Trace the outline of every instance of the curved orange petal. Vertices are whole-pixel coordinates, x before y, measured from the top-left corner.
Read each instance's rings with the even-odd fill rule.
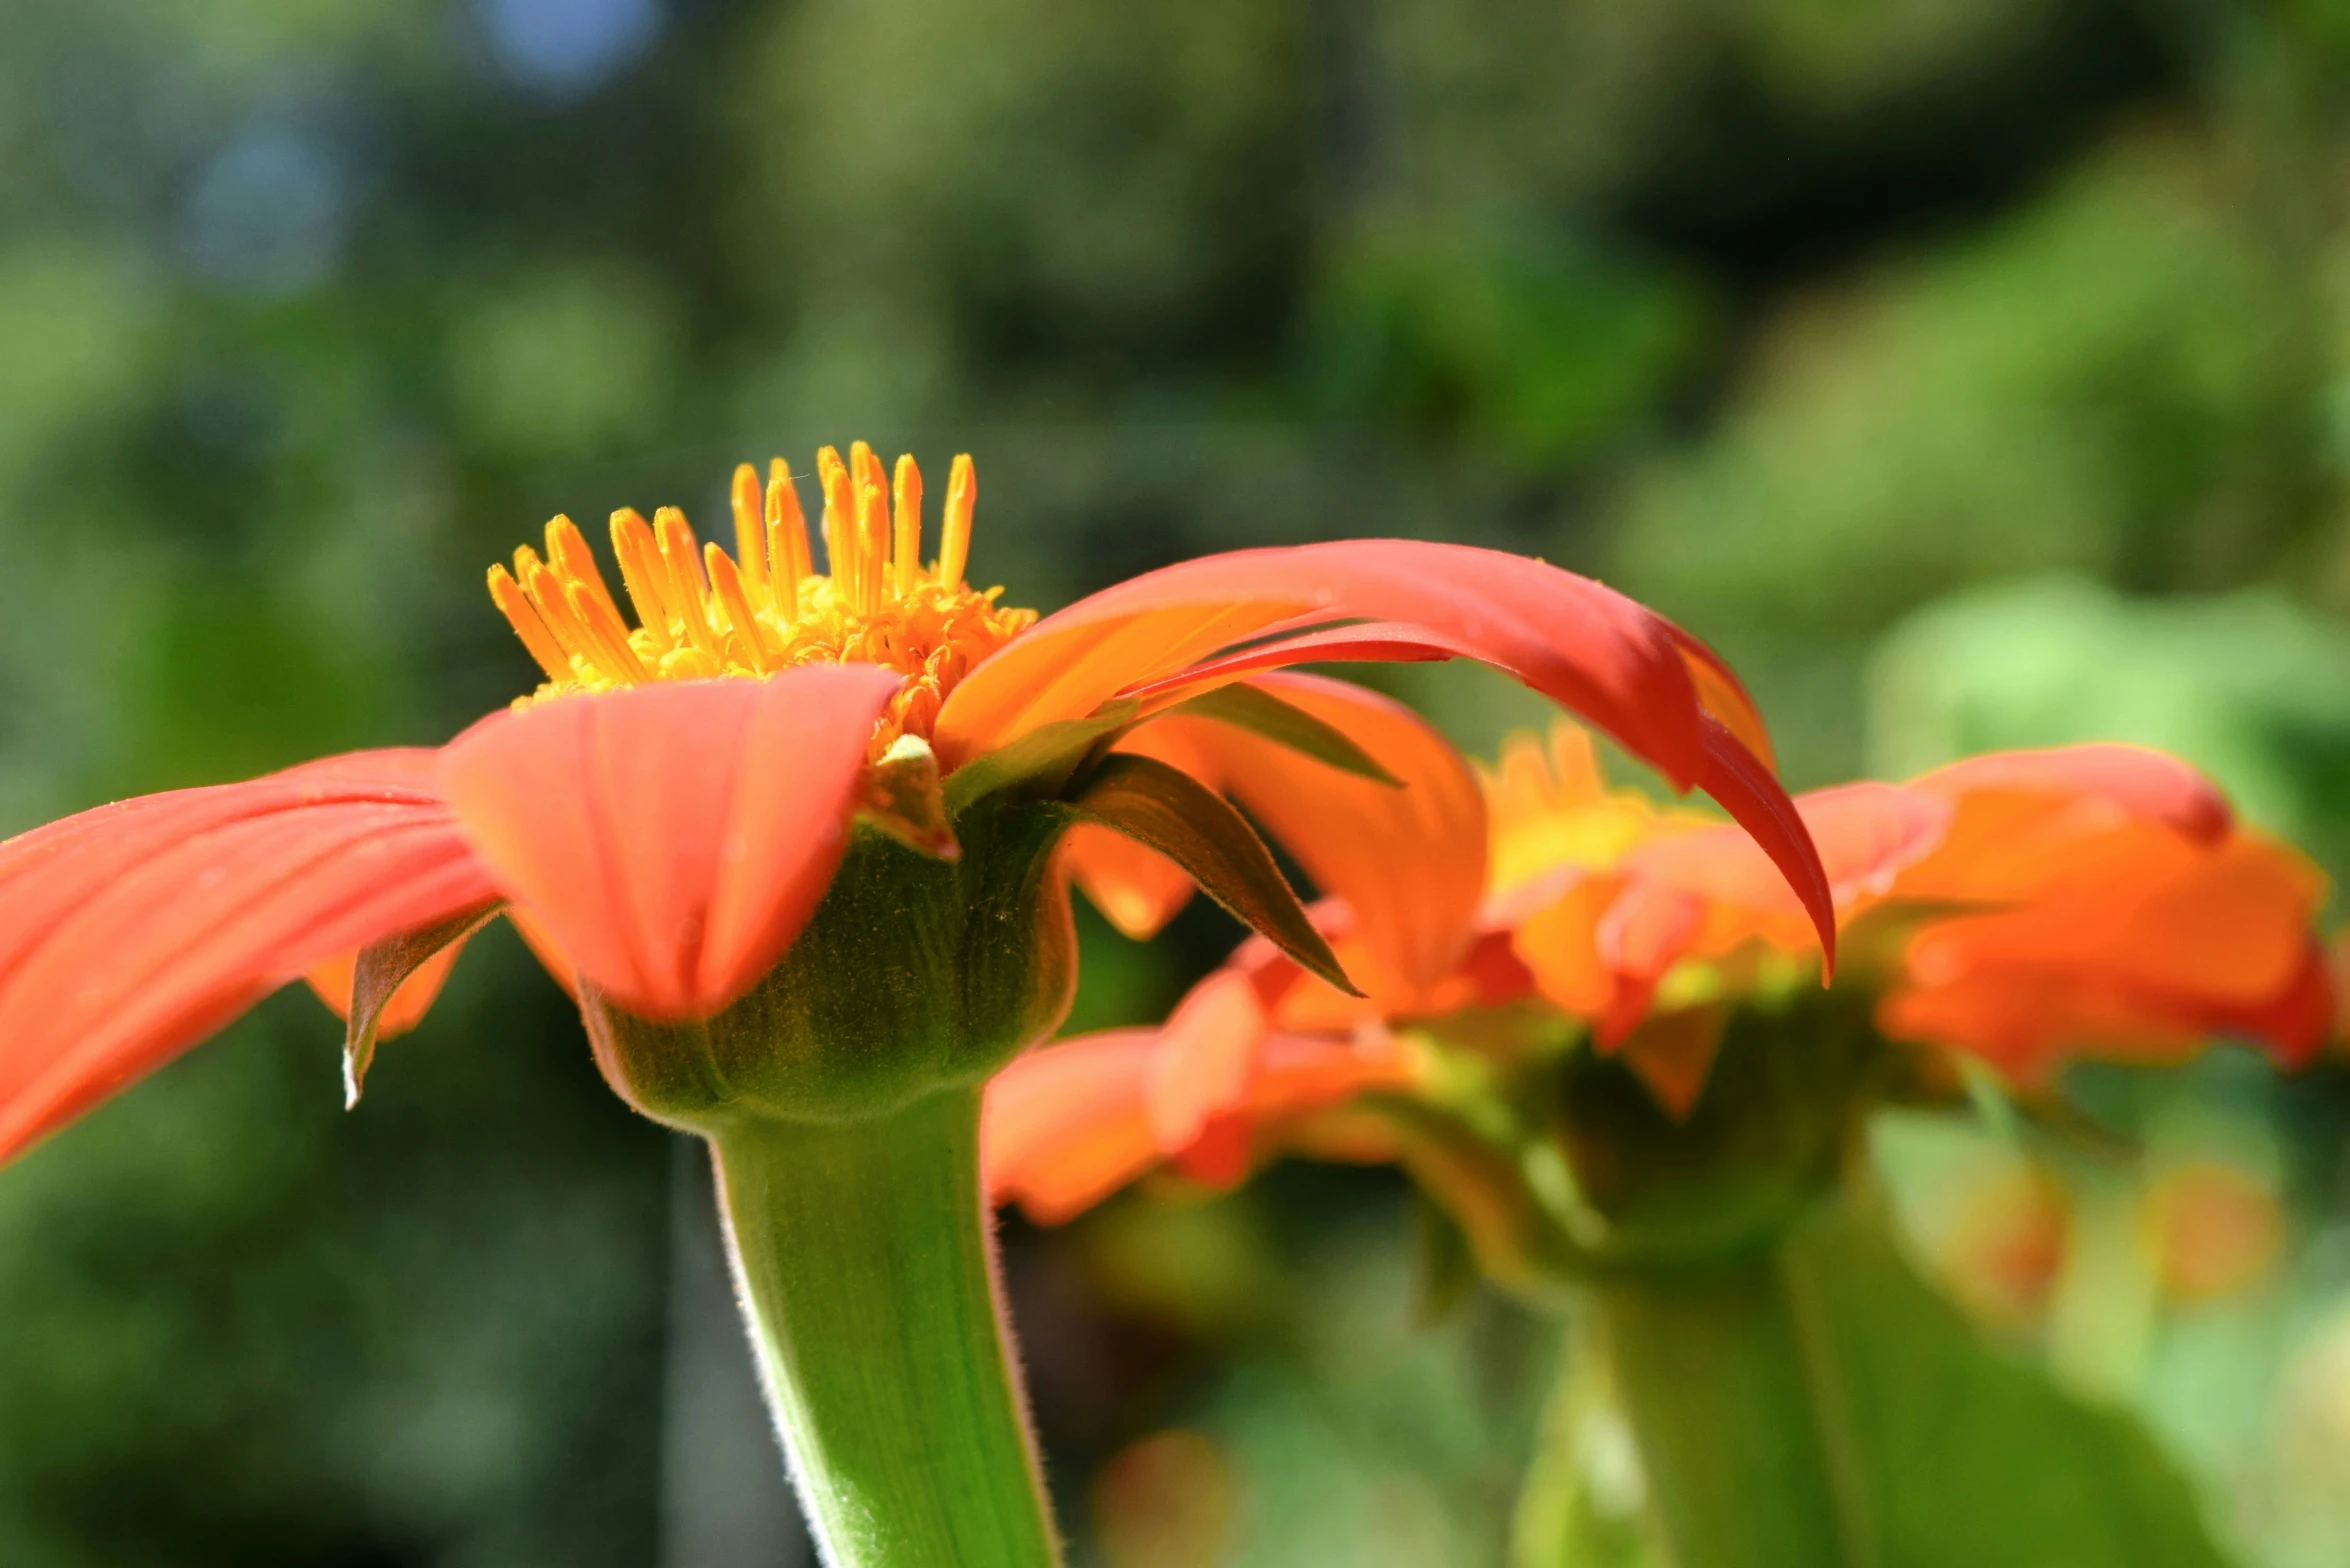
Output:
[[[1744,684],[1712,648],[1671,622],[1666,622],[1686,666],[1701,706],[1768,768],[1776,772],[1776,757],[1764,722]]]
[[[1093,824],[1078,824],[1067,831],[1060,847],[1062,866],[1088,899],[1120,933],[1133,940],[1146,940],[1160,931],[1189,901],[1197,887],[1190,876],[1166,857],[1113,830]]]
[[[1886,893],[1899,873],[1937,848],[1954,813],[1949,801],[1899,786],[1863,781],[1804,793],[1793,801],[1816,846],[1839,914],[1847,917],[1865,900]],[[1806,914],[1781,875],[1749,836],[1731,829],[1713,829],[1651,841],[1626,855],[1622,868],[1639,882],[1665,885],[1742,916],[1735,933],[1724,927],[1722,940],[1730,944],[1753,934],[1789,950],[1808,945]]]
[[[2149,1064],[2177,1061],[2195,1051],[2211,1032],[2206,1018],[2178,998],[2142,991],[2107,976],[2058,974],[2044,971],[2001,971],[1946,985],[1902,988],[1886,994],[1877,1007],[1878,1030],[1890,1037],[1961,1049],[1984,1059],[2021,1084],[2041,1083],[2067,1054],[2091,1052]]]
[[[542,922],[525,909],[509,904],[503,911],[504,916],[545,971],[574,1002],[579,1000],[579,985],[577,973],[555,938]]]
[[[2188,764],[2159,752],[2115,743],[1994,753],[1969,758],[1923,775],[1908,787],[1952,802],[1955,815],[1939,847],[1900,874],[1895,892],[1902,898],[1934,902],[2008,902],[2035,897],[2050,887],[2091,879],[2113,854],[2108,835],[2153,829],[2189,844],[2215,844],[2226,837],[2233,819],[2223,795]]]
[[[1053,720],[1082,717],[1122,690],[1173,674],[1216,650],[1305,617],[1398,622],[1445,640],[1589,717],[1684,786],[1700,771],[1699,744],[1689,725],[1699,706],[1677,644],[1661,619],[1597,582],[1506,552],[1413,540],[1364,540],[1240,551],[1188,561],[1118,584],[1049,617],[986,661],[956,689],[941,712],[936,738],[949,767]]]
[[[428,787],[430,752],[358,753],[244,783],[144,797],[80,814],[0,844],[0,1158],[6,1158],[221,1027],[271,991],[333,955],[436,923],[496,897],[446,806]]]
[[[1922,931],[1909,946],[1908,969],[1919,981],[1938,985],[2004,967],[2095,972],[2123,981],[2237,1006],[2262,1001],[2290,984],[2304,964],[2311,922],[2323,891],[2323,878],[2297,853],[2251,833],[2238,833],[2214,850],[2199,849],[2164,827],[2149,826],[2102,836],[2100,862],[2070,883],[2025,906],[1945,919]]]
[[[1387,783],[1346,773],[1252,732],[1211,720],[1176,714],[1143,727],[1138,737],[1171,730],[1207,765],[1209,783],[1220,783],[1305,870],[1322,894],[1343,899],[1351,912],[1350,933],[1370,949],[1379,972],[1412,989],[1432,984],[1453,966],[1468,942],[1485,878],[1488,837],[1484,794],[1468,764],[1431,724],[1399,703],[1346,682],[1293,673],[1261,676],[1253,683],[1345,735],[1397,782]]]
[[[1148,1083],[1148,1114],[1156,1145],[1164,1152],[1188,1149],[1208,1127],[1244,1107],[1257,1071],[1257,1052],[1269,1033],[1268,1018],[1248,976],[1227,968],[1208,975],[1178,1004],[1161,1029]]]
[[[1114,696],[1144,692],[1163,698],[1201,675],[1189,668],[1218,649],[1313,619],[1386,623],[1286,638],[1278,654],[1250,651],[1243,659],[1291,661],[1353,657],[1470,657],[1498,668],[1597,725],[1682,788],[1699,787],[1719,801],[1785,871],[1832,955],[1832,905],[1808,837],[1770,770],[1737,732],[1760,730],[1749,701],[1703,646],[1631,600],[1588,579],[1508,553],[1422,541],[1368,540],[1236,552],[1179,564],[1107,589],[1043,621],[974,670],[942,707],[934,742],[950,768],[1046,723],[1085,716]]]
[[[1599,927],[1624,886],[1613,876],[1578,875],[1560,897],[1517,922],[1510,934],[1512,952],[1528,971],[1541,995],[1564,1012],[1588,1019],[1608,1009],[1617,989],[1614,968],[1600,956]]]
[[[2025,1078],[2044,1072],[2062,1051],[2088,1049],[2140,1059],[2177,1057],[2219,1033],[2261,1040],[2287,1064],[2298,1064],[2322,1044],[2329,1026],[2332,984],[2310,926],[2324,890],[2323,878],[2293,850],[2249,832],[2236,832],[2215,846],[2199,845],[2162,822],[2144,821],[2096,834],[2066,860],[2066,873],[2022,905],[1942,920],[1920,932],[1907,949],[1904,982],[1880,1007],[1885,1029],[1905,1036],[1973,1050]]]
[[[2121,743],[2092,743],[1989,753],[1963,759],[1914,778],[1911,788],[1952,797],[1987,791],[2090,800],[2110,805],[2121,818],[2162,822],[2197,842],[2214,843],[2226,836],[2234,820],[2230,806],[2216,786],[2185,761],[2153,749]]]
[[[1108,1031],[1042,1047],[1018,1058],[988,1084],[983,1103],[981,1151],[984,1186],[992,1203],[1015,1201],[1036,1224],[1057,1224],[1089,1208],[1155,1166],[1161,1158],[1147,1109],[1147,1086],[1159,1037],[1157,1029]]]
[[[1832,886],[1800,813],[1763,764],[1731,732],[1709,716],[1700,720],[1707,761],[1698,778],[1698,787],[1716,801],[1778,867],[1818,936],[1823,956],[1823,978],[1833,977],[1835,962],[1835,899]]]
[[[777,962],[819,902],[843,853],[875,718],[901,685],[897,674],[873,665],[800,666],[768,678],[663,684],[555,700],[484,721],[445,748],[440,778],[467,834],[504,894],[538,920],[582,977],[632,1011],[662,1021],[708,1016],[739,997]]]

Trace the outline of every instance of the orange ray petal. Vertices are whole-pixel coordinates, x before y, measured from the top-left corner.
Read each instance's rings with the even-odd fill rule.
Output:
[[[1954,812],[1949,801],[1894,785],[1863,781],[1798,795],[1793,802],[1817,847],[1839,916],[1847,918],[1864,902],[1885,893],[1900,873],[1938,847]],[[1734,829],[1710,829],[1697,833],[1658,839],[1629,853],[1623,869],[1640,882],[1665,886],[1707,901],[1716,911],[1711,948],[1723,950],[1753,936],[1790,951],[1809,946],[1809,921],[1783,877],[1750,837]]]
[[[244,783],[144,797],[80,814],[0,844],[0,1159],[13,1154],[221,1027],[269,992],[335,955],[443,920],[496,897],[446,806],[428,787],[432,753],[358,753]]]
[[[1161,1157],[1147,1110],[1147,1089],[1159,1031],[1142,1028],[1085,1036],[1038,1049],[1019,1058],[989,1083],[985,1094],[981,1132],[983,1180],[991,1202],[1017,1201],[1032,1221],[1050,1225],[1072,1218],[1154,1167]]]
[[[895,673],[868,664],[797,667],[766,679],[675,683],[564,699],[485,720],[452,743],[442,756],[441,779],[468,835],[504,893],[539,921],[581,976],[634,1012],[663,1021],[707,1016],[739,997],[777,962],[814,909],[843,853],[874,720],[901,683]]]
[[[1559,898],[1517,922],[1510,934],[1512,951],[1529,972],[1538,991],[1556,1007],[1572,1015],[1589,1018],[1608,1010],[1616,990],[1614,969],[1600,956],[1599,926],[1623,888],[1621,880],[1611,876],[1577,875]]]
[[[1760,842],[1789,878],[1832,955],[1833,913],[1827,887],[1800,821],[1767,766],[1737,732],[1758,729],[1750,704],[1709,652],[1642,606],[1586,578],[1504,552],[1420,541],[1368,540],[1236,552],[1187,562],[1119,584],[1048,618],[975,669],[942,707],[934,742],[949,769],[1048,722],[1085,716],[1114,695],[1149,690],[1220,648],[1310,617],[1385,622],[1355,644],[1356,657],[1373,657],[1382,643],[1416,658],[1464,656],[1492,665],[1589,720],[1683,788],[1702,787]],[[1338,657],[1345,633],[1286,640],[1284,662]]]
[[[1072,827],[1063,839],[1060,851],[1063,867],[1095,907],[1126,937],[1140,941],[1155,935],[1186,905],[1197,888],[1189,875],[1164,856],[1115,831],[1088,823]]]
[[[2130,982],[2238,1005],[2262,1001],[2290,983],[2301,967],[2324,880],[2298,853],[2251,833],[2238,833],[2214,850],[2199,850],[2162,826],[2104,835],[2101,864],[2027,906],[1941,920],[1912,941],[1907,967],[1919,979],[1936,984],[2002,966],[2097,971]]]
[[[1162,1030],[1148,1085],[1149,1122],[1159,1149],[1179,1152],[1197,1140],[1208,1126],[1244,1108],[1257,1069],[1256,1056],[1269,1031],[1266,1015],[1247,976],[1231,970],[1219,970],[1200,982],[1172,1012]]]
[[[2226,835],[2234,818],[2225,797],[2207,778],[2183,760],[2153,749],[2118,743],[2094,743],[2051,748],[1988,753],[1963,759],[1914,778],[1909,787],[1946,796],[1960,796],[1984,790],[2101,801],[2129,819],[2163,822],[2197,842],[2214,843]]]
[[[1702,708],[1741,742],[1764,766],[1776,772],[1776,756],[1765,724],[1747,689],[1725,661],[1707,645],[1672,622],[1665,623],[1676,643]]]
[[[1706,716],[1699,719],[1707,762],[1698,779],[1698,787],[1720,804],[1781,871],[1813,926],[1822,946],[1824,975],[1833,975],[1835,959],[1834,892],[1800,813],[1759,759],[1718,722]]]
[[[1496,667],[1592,720],[1686,788],[1705,766],[1693,721],[1701,709],[1679,646],[1663,621],[1632,601],[1586,578],[1507,552],[1412,540],[1366,540],[1240,551],[1188,561],[1118,584],[1044,620],[973,672],[947,702],[936,736],[949,767],[1050,721],[1084,716],[1121,690],[1172,674],[1220,648],[1304,616],[1404,623]]]

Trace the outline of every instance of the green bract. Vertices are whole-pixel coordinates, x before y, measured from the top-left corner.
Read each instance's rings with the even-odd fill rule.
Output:
[[[598,1064],[612,1087],[635,1108],[670,1125],[714,1136],[746,1118],[837,1124],[884,1117],[939,1091],[976,1085],[1058,1024],[1071,1002],[1076,974],[1075,938],[1065,883],[1052,866],[1052,849],[1071,818],[1055,804],[991,798],[978,804],[954,824],[961,853],[949,859],[918,851],[877,826],[861,822],[828,893],[781,963],[746,996],[707,1021],[662,1024],[635,1017],[583,987],[583,1007]]]

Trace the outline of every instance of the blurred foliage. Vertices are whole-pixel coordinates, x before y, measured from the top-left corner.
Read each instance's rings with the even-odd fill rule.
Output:
[[[123,792],[237,776],[341,746],[436,742],[525,686],[528,662],[480,598],[480,572],[559,509],[590,522],[621,503],[716,513],[731,463],[859,435],[933,459],[972,449],[987,481],[975,568],[1040,606],[1203,548],[1371,532],[1479,540],[1600,572],[1716,639],[1753,680],[1798,784],[1990,746],[2120,734],[2178,747],[2227,778],[2250,812],[2350,871],[2340,610],[2350,605],[2350,234],[2341,211],[2350,10],[2323,0],[2252,9],[2206,0],[1382,0],[1298,6],[1167,0],[1091,12],[1027,0],[219,0],[201,7],[17,0],[0,15],[0,519],[12,614],[0,624],[0,832]],[[0,1558],[12,1563],[642,1563],[661,1549],[663,1389],[686,1331],[668,1305],[670,1144],[608,1102],[559,998],[503,940],[472,956],[426,1029],[391,1048],[358,1114],[336,1111],[332,1024],[293,994],[0,1177]],[[1013,1273],[1064,1514],[1091,1553],[1090,1508],[1227,1466],[1233,1561],[1495,1561],[1549,1341],[1486,1296],[1417,1331],[1403,1196],[1383,1178],[1328,1172],[1116,1242],[1121,1219],[1013,1240]],[[2338,1561],[2344,1416],[2340,1173],[2316,1153],[2340,1088],[2326,1077],[2246,1113],[2286,1153],[2290,1307],[2249,1338],[2294,1373],[2276,1410],[2198,1415],[2163,1377],[2109,1377],[2225,1488],[2274,1451],[2275,1563]],[[1147,951],[1090,922],[1082,1023],[1151,1017],[1233,937],[1203,909]],[[1393,678],[1473,746],[1530,711],[1496,681],[1414,669]]]
[[[2009,583],[1954,596],[1906,620],[1879,644],[1869,670],[1870,769],[1888,777],[1903,777],[1978,750],[2054,744],[2090,736],[2155,746],[2189,758],[2219,781],[2248,818],[2320,855],[2337,876],[2350,869],[2350,630],[2266,586],[2197,599],[2131,600],[2080,577]]]

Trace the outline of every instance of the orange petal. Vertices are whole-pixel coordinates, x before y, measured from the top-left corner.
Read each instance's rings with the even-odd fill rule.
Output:
[[[1301,865],[1323,894],[1343,899],[1352,913],[1351,933],[1370,950],[1378,970],[1412,989],[1431,984],[1451,969],[1468,942],[1485,878],[1488,838],[1484,795],[1469,765],[1432,725],[1399,703],[1344,682],[1302,674],[1274,674],[1253,683],[1342,733],[1398,782],[1389,784],[1348,774],[1256,734],[1214,721],[1176,714],[1138,732],[1176,731],[1206,761],[1214,776]]]
[[[1213,1123],[1244,1109],[1257,1068],[1256,1055],[1268,1032],[1266,1015],[1248,978],[1239,972],[1221,969],[1204,979],[1172,1012],[1160,1033],[1160,1046],[1153,1060],[1148,1092],[1149,1121],[1159,1150],[1170,1153],[1184,1151]]]
[[[766,679],[674,683],[555,700],[484,721],[446,748],[440,770],[450,801],[502,892],[538,920],[582,977],[632,1011],[662,1021],[708,1016],[742,995],[778,961],[819,902],[843,853],[874,721],[901,681],[876,665],[800,666]]]
[[[1676,625],[1668,623],[1702,707],[1769,769],[1776,772],[1776,759],[1767,728],[1749,693],[1730,667],[1711,648]]]
[[[1146,1108],[1146,1089],[1159,1031],[1143,1029],[1106,1032],[1046,1046],[1018,1058],[988,1084],[983,1105],[981,1143],[984,1186],[992,1203],[1015,1201],[1036,1224],[1057,1224],[1096,1204],[1158,1163],[1160,1156]]]
[[[1114,695],[1151,691],[1221,647],[1310,619],[1391,623],[1286,639],[1281,662],[1338,658],[1351,637],[1354,657],[1472,657],[1495,667],[1586,718],[1682,788],[1702,787],[1757,839],[1788,876],[1832,956],[1833,915],[1824,877],[1800,822],[1765,762],[1737,733],[1760,733],[1749,702],[1703,647],[1636,603],[1586,578],[1504,552],[1420,541],[1372,540],[1235,552],[1179,564],[1107,589],[1049,618],[987,660],[956,689],[942,710],[934,742],[950,769],[1048,722],[1085,716]]]
[[[1943,920],[1919,934],[1910,947],[1907,967],[1921,980],[1932,985],[2003,967],[2089,971],[2229,1005],[2250,1005],[2272,996],[2295,980],[2305,960],[2309,928],[2323,891],[2322,878],[2294,851],[2250,833],[2238,833],[2214,851],[2199,850],[2166,828],[2149,826],[2103,836],[2101,861],[2067,885],[2049,890],[2029,906]]]
[[[503,912],[526,946],[553,980],[576,1002],[579,998],[578,973],[543,922],[522,908],[509,904]]]
[[[1607,1009],[1615,994],[1615,969],[1600,956],[1598,929],[1624,884],[1609,876],[1580,876],[1553,903],[1518,922],[1511,934],[1512,951],[1531,975],[1539,994],[1566,1013],[1590,1019]]]
[[[2226,836],[2234,817],[2224,795],[2205,776],[2180,759],[2152,749],[2120,743],[2094,743],[2059,747],[1989,753],[1966,758],[1917,777],[1910,787],[1954,798],[1983,790],[2099,801],[2131,819],[2165,823],[2192,839],[2211,844]]]
[[[1111,829],[1081,823],[1069,830],[1061,842],[1061,863],[1077,885],[1117,931],[1134,940],[1146,940],[1161,930],[1187,903],[1197,888],[1189,875],[1164,856]]]
[[[1597,582],[1507,552],[1411,540],[1367,540],[1241,551],[1184,562],[1116,585],[1050,617],[988,660],[959,686],[942,711],[937,736],[942,760],[953,766],[1052,720],[1083,717],[1119,691],[1173,674],[1222,647],[1304,617],[1403,622],[1499,668],[1601,725],[1634,752],[1686,786],[1702,770],[1701,744],[1692,726],[1700,707],[1676,639],[1660,618]]]
[[[1878,1029],[1889,1037],[1963,1049],[1986,1060],[2018,1083],[2042,1083],[2066,1053],[2091,1052],[2149,1064],[2177,1061],[2202,1044],[2209,1032],[2203,1019],[2173,998],[2147,994],[2105,976],[2010,970],[1972,977],[1949,985],[1907,987],[1888,993],[1877,1008]]]
[[[1802,794],[1793,803],[1815,842],[1837,911],[1846,918],[1862,903],[1887,891],[1898,874],[1938,846],[1954,812],[1949,801],[1897,786],[1864,781]],[[1622,866],[1640,882],[1662,884],[1748,918],[1717,926],[1719,946],[1754,935],[1788,951],[1809,945],[1807,915],[1782,876],[1750,837],[1733,829],[1718,829],[1656,840],[1629,853]]]
[[[1719,803],[1780,870],[1810,921],[1822,947],[1824,977],[1833,975],[1836,951],[1834,897],[1830,881],[1799,812],[1758,758],[1725,728],[1709,717],[1701,720],[1707,760],[1697,786]]]
[[[419,966],[396,989],[378,1017],[375,1038],[379,1043],[408,1033],[420,1023],[439,994],[467,938],[461,938],[440,949]],[[311,967],[303,977],[315,995],[340,1018],[348,1021],[359,950],[355,949]]]
[[[496,895],[445,805],[429,787],[430,752],[358,753],[244,783],[144,797],[80,814],[0,844],[0,1158],[8,1157],[219,1028],[271,991],[334,956],[477,907]]]

